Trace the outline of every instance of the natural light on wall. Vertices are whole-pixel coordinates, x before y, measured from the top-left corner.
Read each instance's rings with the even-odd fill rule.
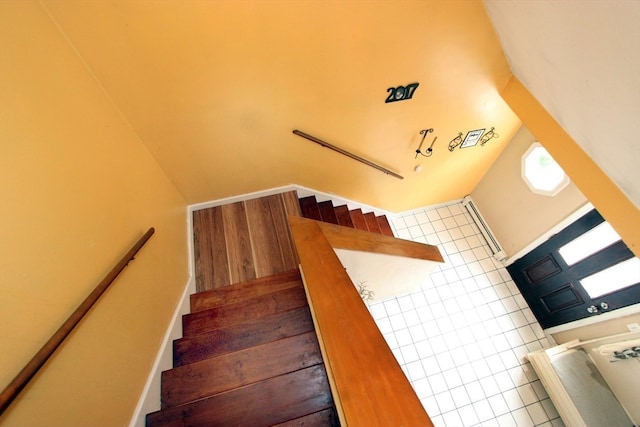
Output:
[[[640,282],[640,261],[636,256],[599,272],[593,275],[581,279],[580,282],[591,298],[596,298],[603,295],[631,286]]]
[[[573,240],[559,249],[560,254],[569,267],[606,247],[621,240],[620,236],[615,231],[608,222],[604,222]]]
[[[569,184],[569,179],[562,169],[540,143],[534,142],[522,158],[522,166],[521,170],[523,179],[534,193],[550,196],[554,196]]]

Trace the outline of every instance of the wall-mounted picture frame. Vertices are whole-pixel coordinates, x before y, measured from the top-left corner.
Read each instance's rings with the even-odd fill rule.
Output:
[[[479,141],[485,130],[484,128],[480,129],[469,131],[466,135],[463,141],[460,146],[460,148],[465,148],[475,146]]]

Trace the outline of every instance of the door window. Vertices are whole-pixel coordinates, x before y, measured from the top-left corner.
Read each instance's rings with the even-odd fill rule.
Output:
[[[576,238],[563,246],[559,249],[559,253],[567,264],[571,266],[616,242],[621,240],[620,236],[615,231],[608,222],[604,222]]]
[[[580,280],[580,284],[584,288],[591,298],[596,298],[633,285],[640,282],[640,260],[636,257],[628,259]]]

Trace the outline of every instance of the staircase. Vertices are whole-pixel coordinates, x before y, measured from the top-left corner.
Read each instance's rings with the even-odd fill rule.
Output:
[[[342,205],[335,207],[331,201],[316,202],[316,196],[307,196],[299,199],[302,216],[311,219],[376,233],[395,237],[387,219],[385,215],[376,216],[373,212],[363,213],[361,209],[349,210],[346,205]]]
[[[339,426],[338,420],[299,270],[292,270],[273,275],[191,295],[191,313],[183,317],[183,338],[174,341],[174,368],[162,373],[161,398],[161,410],[147,415],[147,426]]]

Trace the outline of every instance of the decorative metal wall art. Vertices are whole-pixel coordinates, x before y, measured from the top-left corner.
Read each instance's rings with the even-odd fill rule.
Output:
[[[479,142],[482,147],[491,139],[499,137],[499,135],[495,132],[494,127],[491,127],[489,131],[485,132],[485,129],[480,129],[468,131],[464,139],[462,137],[463,133],[461,132],[453,139],[450,142],[448,147],[449,151],[453,152],[456,147],[465,148],[471,147],[477,145]]]
[[[493,138],[497,138],[500,136],[494,131],[494,127],[491,127],[491,129],[485,133],[482,137],[480,141],[480,145],[483,146],[491,139]]]
[[[455,138],[450,141],[448,147],[449,151],[453,152],[456,147],[461,144],[463,140],[462,137],[463,133],[461,132],[459,132],[459,133]]]
[[[405,86],[391,87],[387,89],[388,95],[385,101],[387,103],[411,99],[415,91],[420,84],[416,82]]]
[[[425,157],[430,157],[433,153],[433,146],[436,140],[437,140],[437,136],[435,136],[431,144],[425,151],[425,153],[422,152],[421,149],[423,145],[425,139],[428,133],[432,133],[434,131],[433,127],[428,129],[420,130],[420,134],[424,136],[423,137],[419,146],[417,150],[416,151],[415,159],[419,154]]]

